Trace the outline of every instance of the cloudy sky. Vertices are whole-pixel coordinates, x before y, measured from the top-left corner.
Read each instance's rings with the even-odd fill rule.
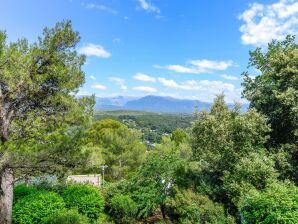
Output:
[[[118,95],[131,96],[158,95],[194,99],[210,102],[216,94],[225,92],[227,102],[241,101],[241,73],[246,70],[248,59],[248,52],[258,46],[263,47],[272,39],[282,39],[287,34],[298,34],[298,0],[206,0],[35,0],[0,0],[0,29],[6,31],[11,41],[16,40],[20,37],[27,37],[32,43],[46,26],[52,26],[58,21],[65,19],[71,19],[75,30],[79,31],[82,39],[77,49],[80,53],[87,55],[87,61],[83,68],[86,74],[86,81],[79,94],[95,94],[99,96],[114,96]]]

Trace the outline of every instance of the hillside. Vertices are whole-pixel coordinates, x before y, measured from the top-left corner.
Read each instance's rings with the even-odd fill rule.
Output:
[[[158,113],[138,111],[121,110],[117,111],[96,111],[94,116],[94,120],[112,119],[120,121],[126,124],[128,127],[140,130],[142,133],[142,139],[148,142],[153,143],[160,143],[162,136],[170,134],[177,128],[187,129],[191,127],[191,124],[195,117],[191,114],[165,113]]]

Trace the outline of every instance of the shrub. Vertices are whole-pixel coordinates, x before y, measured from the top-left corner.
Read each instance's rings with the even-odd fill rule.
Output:
[[[72,184],[67,186],[65,190],[62,194],[62,198],[63,197],[67,207],[70,208],[77,208],[79,213],[80,213],[87,216],[92,222],[96,221],[100,215],[103,211],[104,207],[104,201],[103,197],[99,191],[99,189],[93,186],[86,184]]]
[[[122,223],[132,223],[136,215],[137,211],[137,204],[132,200],[130,196],[126,195],[118,194],[111,199],[110,206],[111,209],[110,210],[111,216],[115,218]]]
[[[65,210],[52,215],[45,220],[44,224],[88,224],[88,218],[80,214],[79,214],[77,210]]]
[[[33,186],[28,186],[24,184],[20,184],[20,185],[15,186],[13,192],[14,199],[13,197],[14,204],[15,203],[20,199],[24,197],[33,193],[36,193],[38,190]]]
[[[47,181],[43,181],[37,184],[35,184],[35,187],[39,190],[44,190],[59,193],[57,194],[62,194],[62,193],[65,189],[67,185],[66,184],[65,182],[52,183],[52,182]]]
[[[238,207],[241,200],[247,194],[253,190],[262,190],[271,185],[277,178],[278,174],[274,167],[274,160],[270,157],[266,156],[264,152],[260,152],[256,153],[255,152],[251,152],[244,157],[239,159],[236,163],[234,168],[232,172],[225,171],[222,179],[225,190],[230,200]]]
[[[219,204],[212,202],[207,196],[194,193],[190,190],[177,190],[175,197],[169,200],[168,203],[172,218],[178,222],[175,223],[186,223],[184,224],[197,223],[206,224],[213,223],[230,224],[235,223],[231,216],[226,216],[223,207]]]
[[[39,192],[33,193],[19,199],[16,203],[13,208],[13,223],[18,224],[35,224],[43,223],[47,217],[65,209],[65,204],[62,198],[57,194],[53,192],[41,191]]]
[[[252,224],[256,223],[261,224],[293,224],[298,223],[298,189],[296,186],[289,184],[274,184],[274,185],[262,192],[256,192],[252,195],[244,200],[242,204],[241,213],[242,224]]]

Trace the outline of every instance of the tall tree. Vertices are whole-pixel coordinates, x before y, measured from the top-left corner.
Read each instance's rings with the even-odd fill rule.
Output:
[[[238,106],[231,110],[224,102],[224,96],[218,96],[215,100],[210,112],[201,112],[197,114],[197,118],[192,127],[192,147],[194,160],[198,162],[197,175],[197,187],[202,193],[206,194],[215,201],[223,203],[234,211],[231,212],[236,213],[236,207],[232,202],[230,197],[223,184],[224,175],[228,172],[233,172],[236,167],[238,161],[246,157],[252,152],[259,152],[264,150],[264,145],[267,140],[267,135],[270,129],[267,125],[264,116],[258,114],[254,108],[245,113],[241,113]],[[254,176],[254,171],[250,173]]]
[[[244,72],[244,80],[243,85],[244,89],[243,94],[251,103],[251,107],[255,108],[268,117],[268,123],[272,126],[272,131],[270,141],[271,145],[275,146],[280,144],[289,143],[293,143],[297,145],[298,137],[298,45],[295,41],[295,36],[289,36],[283,41],[272,41],[268,46],[268,48],[265,52],[262,48],[258,48],[250,53],[250,61],[249,66],[259,70],[261,74],[252,79],[248,72]]]
[[[0,223],[11,223],[12,193],[13,182],[15,178],[34,168],[34,170],[46,171],[48,166],[59,165],[68,165],[64,156],[70,155],[69,151],[80,152],[79,147],[64,147],[56,141],[65,140],[72,142],[69,138],[75,139],[76,128],[69,129],[69,125],[78,125],[87,120],[83,113],[91,111],[90,103],[88,99],[77,100],[74,95],[84,81],[84,73],[81,68],[85,60],[84,56],[76,54],[75,47],[80,39],[79,34],[73,30],[70,20],[56,24],[55,28],[45,28],[42,34],[35,43],[31,44],[25,39],[21,39],[16,42],[7,43],[6,32],[0,32],[0,153]]]

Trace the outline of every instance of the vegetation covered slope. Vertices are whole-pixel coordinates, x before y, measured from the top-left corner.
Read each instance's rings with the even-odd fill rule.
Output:
[[[169,135],[177,128],[187,129],[191,127],[191,124],[194,119],[194,114],[186,114],[160,113],[156,113],[137,111],[125,111],[121,110],[119,111],[95,111],[94,116],[94,120],[98,120],[110,118],[120,121],[126,124],[130,128],[139,129],[142,133],[142,139],[151,143],[160,143],[163,135]]]

